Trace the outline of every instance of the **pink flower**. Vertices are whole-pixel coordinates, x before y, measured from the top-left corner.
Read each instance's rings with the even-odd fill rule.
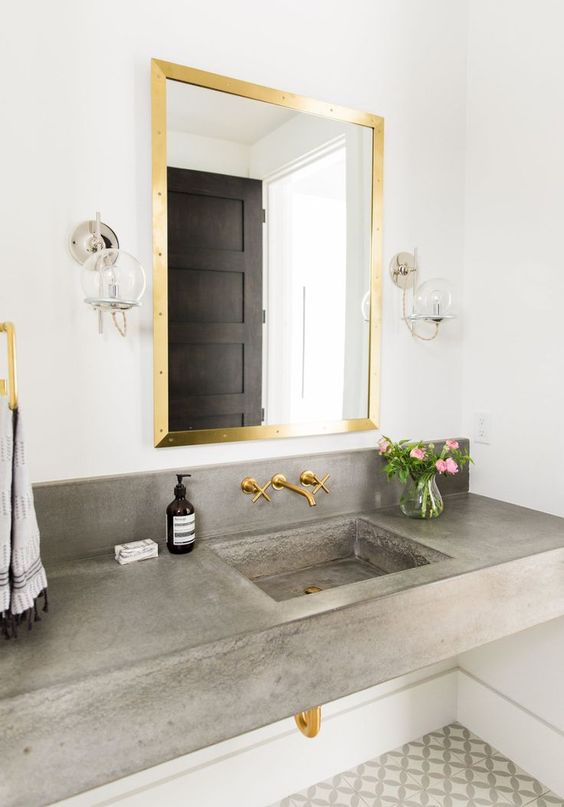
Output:
[[[447,462],[444,460],[440,459],[436,461],[435,466],[438,472],[441,473],[445,473],[447,470]]]
[[[458,441],[449,439],[448,441],[447,439],[445,445],[451,450],[455,450],[459,448],[459,444]]]
[[[378,449],[380,454],[382,455],[386,454],[389,450],[391,446],[391,443],[385,438],[381,438],[379,442],[378,443]]]
[[[457,463],[451,458],[447,458],[445,462],[446,468],[446,472],[452,475],[458,473],[459,468]]]
[[[423,449],[419,448],[413,448],[410,453],[410,457],[420,460],[423,460],[425,456],[425,452]]]

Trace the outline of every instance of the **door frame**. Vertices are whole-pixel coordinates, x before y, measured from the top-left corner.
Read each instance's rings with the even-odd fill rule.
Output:
[[[383,179],[384,118],[378,116],[325,102],[161,60],[151,59],[152,116],[152,192],[153,214],[153,367],[154,405],[154,446],[159,447],[265,439],[371,430],[378,428],[380,401],[380,375]],[[368,417],[338,421],[263,425],[187,431],[170,431],[168,412],[168,288],[167,225],[167,150],[166,83],[167,79],[220,91],[328,118],[357,124],[372,129],[372,176],[370,316],[368,401]]]

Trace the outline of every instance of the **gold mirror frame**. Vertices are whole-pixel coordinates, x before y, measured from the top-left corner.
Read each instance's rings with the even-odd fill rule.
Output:
[[[152,156],[153,254],[154,446],[159,447],[265,439],[371,430],[378,427],[380,380],[382,224],[384,119],[374,115],[181,65],[153,59],[151,79],[152,89]],[[373,129],[373,157],[370,306],[369,363],[369,398],[368,417],[338,421],[234,427],[170,432],[168,412],[168,335],[167,180],[167,142],[166,79],[173,80],[269,103],[300,111],[364,126]]]

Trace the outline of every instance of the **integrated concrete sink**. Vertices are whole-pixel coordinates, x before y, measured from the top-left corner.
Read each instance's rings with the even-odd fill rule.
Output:
[[[400,572],[448,558],[448,556],[412,540],[382,529],[361,518],[348,518],[312,524],[274,533],[212,540],[209,545],[224,561],[231,565],[275,600],[281,601],[384,575]]]

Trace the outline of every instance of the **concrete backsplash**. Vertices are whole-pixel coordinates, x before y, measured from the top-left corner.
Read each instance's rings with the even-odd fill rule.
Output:
[[[187,496],[196,508],[197,535],[200,539],[258,529],[276,529],[290,524],[379,508],[398,503],[402,487],[397,481],[388,482],[383,471],[383,461],[373,448],[249,461],[221,466],[179,467],[178,472],[191,472],[193,477],[187,480]],[[43,559],[46,564],[110,552],[116,543],[151,538],[162,544],[165,539],[165,509],[174,497],[175,471],[170,471],[90,478],[34,485],[35,504],[41,533]],[[245,476],[252,476],[262,485],[277,472],[283,473],[289,481],[299,484],[300,472],[309,469],[319,475],[330,473],[329,496],[322,491],[316,496],[317,507],[309,507],[305,499],[286,490],[276,491],[270,488],[272,502],[262,499],[253,505],[251,496],[241,492],[240,483]],[[460,493],[468,491],[469,476],[467,468],[454,477],[439,479],[439,486],[444,494]],[[469,441],[459,438],[460,443],[467,446]]]

